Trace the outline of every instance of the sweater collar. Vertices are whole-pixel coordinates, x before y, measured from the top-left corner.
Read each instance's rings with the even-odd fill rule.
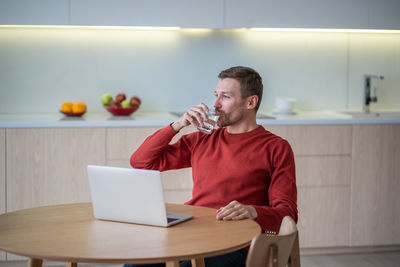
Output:
[[[228,132],[226,128],[224,128],[222,129],[223,135],[224,135],[228,138],[244,138],[251,137],[260,133],[266,130],[261,126],[259,124],[258,127],[252,130],[252,131],[241,133],[232,134]]]

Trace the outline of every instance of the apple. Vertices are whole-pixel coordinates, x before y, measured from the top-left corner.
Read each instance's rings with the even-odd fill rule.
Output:
[[[112,100],[109,105],[111,107],[116,108],[120,107],[119,103],[115,100]]]
[[[108,93],[106,93],[102,95],[101,100],[102,104],[106,106],[108,106],[113,99],[112,95]]]
[[[115,100],[116,102],[120,103],[126,99],[126,95],[124,93],[120,93],[116,95]]]
[[[120,107],[127,108],[131,107],[131,104],[129,100],[126,99],[122,101],[120,105],[122,106]]]
[[[135,96],[134,96],[130,99],[133,100],[131,99],[136,99],[139,103],[140,105],[141,103],[141,99],[139,97]]]
[[[140,106],[141,102],[141,101],[137,96],[133,96],[132,98],[131,96],[130,102],[131,106]]]

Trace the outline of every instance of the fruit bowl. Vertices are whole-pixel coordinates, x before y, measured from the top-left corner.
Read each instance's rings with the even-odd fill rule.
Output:
[[[65,112],[60,110],[61,113],[67,116],[72,117],[80,117],[87,112],[75,113],[69,112]]]
[[[119,107],[104,106],[106,110],[110,112],[111,114],[119,116],[127,116],[133,113],[134,112],[138,109],[138,106],[128,107],[127,108]]]

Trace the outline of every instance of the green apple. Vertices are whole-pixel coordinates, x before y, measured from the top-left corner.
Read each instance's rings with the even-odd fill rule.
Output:
[[[113,99],[112,95],[108,93],[106,93],[102,95],[101,100],[102,104],[108,106]]]
[[[126,108],[131,107],[130,101],[126,99],[122,101],[120,105],[122,106],[120,107]]]

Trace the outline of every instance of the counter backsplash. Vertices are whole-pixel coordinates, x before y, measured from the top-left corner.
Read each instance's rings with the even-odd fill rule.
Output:
[[[217,76],[221,70],[234,65],[244,65],[253,67],[262,75],[265,89],[260,112],[273,112],[276,96],[297,98],[296,108],[307,110],[338,109],[362,109],[363,85],[363,74],[377,74],[386,77],[378,86],[378,103],[371,104],[376,108],[400,109],[400,97],[398,67],[400,63],[400,34],[289,32],[256,32],[247,30],[167,31],[104,30],[97,29],[1,28],[0,32],[0,88],[2,95],[0,99],[0,113],[42,113],[57,112],[64,101],[83,101],[87,103],[89,112],[104,112],[99,98],[107,91],[113,95],[121,92],[139,96],[143,102],[140,110],[148,112],[182,111],[202,101],[212,106]]]

